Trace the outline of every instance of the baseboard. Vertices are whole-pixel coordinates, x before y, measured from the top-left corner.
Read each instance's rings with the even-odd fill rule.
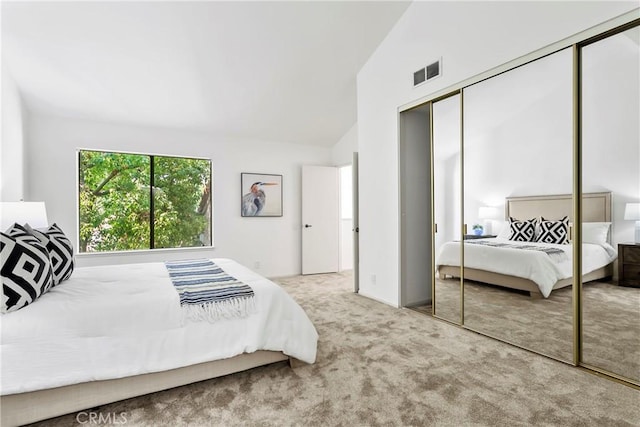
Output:
[[[380,303],[396,308],[400,308],[400,306],[396,303],[391,303],[374,296],[367,293],[361,289],[360,289],[358,293],[358,294],[362,296]]]

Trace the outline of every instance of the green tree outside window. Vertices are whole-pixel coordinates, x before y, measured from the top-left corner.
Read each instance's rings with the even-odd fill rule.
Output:
[[[211,246],[211,160],[200,159],[80,150],[79,155],[79,228],[80,252],[95,252],[204,246]]]

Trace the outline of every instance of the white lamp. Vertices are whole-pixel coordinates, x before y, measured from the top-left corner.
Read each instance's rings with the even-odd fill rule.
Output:
[[[635,243],[640,245],[640,203],[627,203],[625,208],[624,219],[627,220],[635,220]]]
[[[27,223],[33,228],[40,228],[49,226],[48,222],[45,203],[43,202],[2,202],[0,205],[0,230],[5,231],[15,223],[23,225]]]
[[[492,235],[492,219],[498,218],[498,209],[495,207],[488,207],[484,206],[479,208],[478,218],[485,220],[483,225],[485,235]]]

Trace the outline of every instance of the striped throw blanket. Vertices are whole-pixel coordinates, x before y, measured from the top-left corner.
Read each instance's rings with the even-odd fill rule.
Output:
[[[256,311],[255,296],[251,287],[229,275],[212,261],[207,259],[198,259],[194,260],[164,262],[167,270],[175,288],[179,295],[183,315],[192,320],[206,320],[212,323],[223,318],[243,318]]]
[[[568,257],[566,253],[560,249],[551,247],[529,245],[523,244],[513,244],[497,242],[490,240],[465,240],[465,244],[472,244],[495,247],[538,251],[546,253],[551,259],[553,261],[557,263],[563,262],[568,260]]]

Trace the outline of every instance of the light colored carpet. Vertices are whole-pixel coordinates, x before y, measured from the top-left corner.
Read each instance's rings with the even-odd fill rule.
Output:
[[[568,362],[573,360],[573,328],[572,287],[553,290],[549,298],[531,299],[527,293],[465,280],[465,325],[474,330]],[[624,376],[640,381],[640,288],[618,287],[615,283],[594,281],[583,285],[583,358],[585,362]],[[460,291],[459,280],[446,280],[436,279],[436,312],[439,316],[456,323],[460,322]]]
[[[311,366],[297,362],[292,369],[284,362],[96,408],[102,413],[126,413],[127,425],[158,426],[499,426],[634,426],[640,425],[640,391],[552,360],[461,329],[412,310],[396,309],[354,294],[349,275],[329,274],[276,280],[305,308],[320,334],[318,361]],[[55,426],[75,425],[75,415],[69,415],[40,424]]]

